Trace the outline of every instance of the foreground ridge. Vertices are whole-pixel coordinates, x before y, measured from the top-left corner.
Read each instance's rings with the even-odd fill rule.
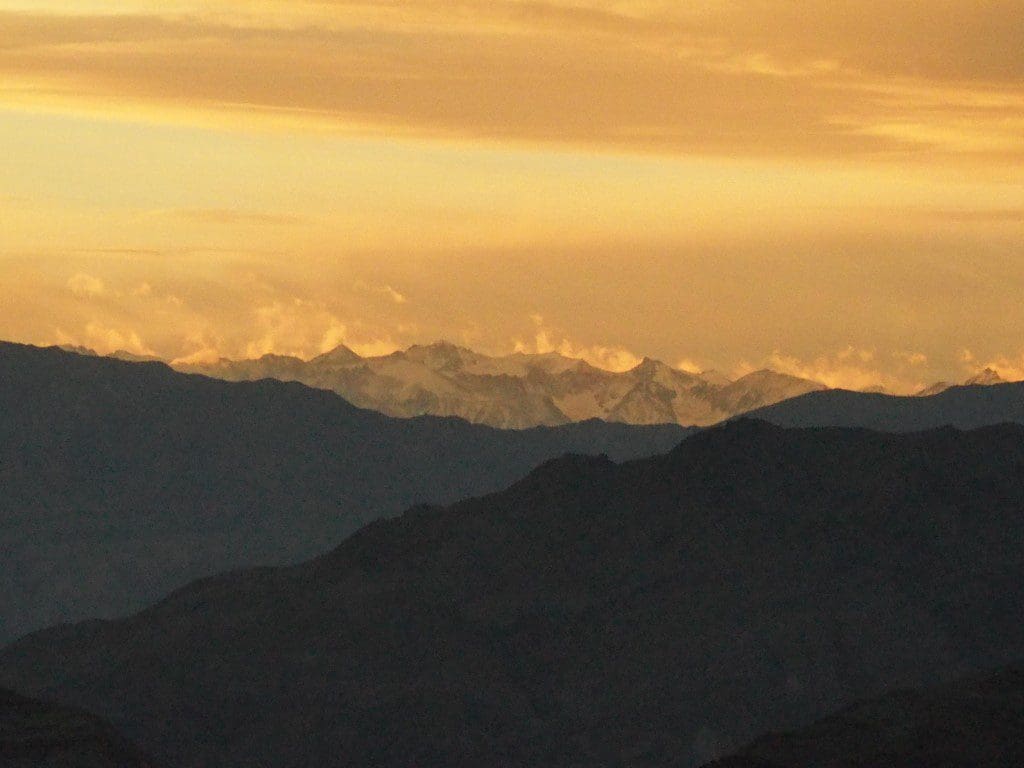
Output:
[[[1017,664],[982,677],[922,690],[900,690],[870,701],[862,702],[796,732],[766,735],[743,749],[740,753],[708,764],[707,768],[921,768],[940,766],[944,768],[1002,768],[1024,764],[1024,668]]]
[[[0,683],[101,712],[166,764],[180,766],[453,765],[553,766],[608,765],[698,766],[769,731],[789,730],[887,690],[934,684],[1024,658],[1024,583],[1024,426],[1004,425],[967,432],[946,428],[906,436],[848,429],[784,429],[749,419],[697,433],[663,456],[622,463],[570,456],[548,462],[505,491],[450,506],[420,506],[362,529],[328,554],[297,567],[234,573],[194,584],[130,619],[60,628],[30,636],[0,652]]]

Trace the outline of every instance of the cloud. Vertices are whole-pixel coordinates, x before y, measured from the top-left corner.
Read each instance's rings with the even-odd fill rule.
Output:
[[[103,280],[83,273],[77,273],[67,280],[67,288],[74,294],[79,297],[96,297],[101,296],[107,293],[107,289]]]
[[[836,353],[835,357],[841,361],[858,360],[864,363],[869,363],[875,359],[875,350],[861,349],[850,346]]]
[[[961,373],[967,376],[973,376],[986,368],[994,370],[1006,381],[1024,381],[1024,352],[1017,355],[1001,353],[993,354],[980,357],[971,350],[964,348],[956,358],[960,365]]]
[[[368,284],[363,281],[356,281],[355,288],[360,291],[372,294],[376,294],[384,296],[396,304],[404,304],[408,301],[406,296],[389,285],[385,285],[377,286]]]
[[[361,357],[376,357],[388,355],[402,348],[399,344],[389,337],[382,339],[376,339],[363,342],[353,341],[346,345]]]
[[[136,256],[145,257],[166,255],[163,251],[152,249],[128,248],[92,248],[90,249],[78,249],[74,252],[80,253],[119,256]]]
[[[347,325],[339,322],[330,326],[324,333],[319,346],[319,353],[326,353],[343,344],[361,357],[374,357],[388,355],[398,350],[402,347],[386,334],[384,338],[372,337],[353,337]]]
[[[894,352],[893,356],[898,359],[902,360],[913,366],[919,366],[927,364],[928,360],[928,356],[921,352]]]
[[[342,320],[324,305],[312,300],[291,297],[255,307],[252,312],[255,337],[245,344],[240,356],[247,358],[257,358],[267,354],[284,355],[307,359],[343,344],[363,357],[389,354],[401,347],[388,335],[365,330],[353,331],[353,324]]]
[[[177,209],[158,213],[198,224],[234,226],[238,225],[253,226],[294,226],[306,223],[306,218],[292,215],[230,209]]]
[[[184,362],[260,356],[269,353],[309,358],[345,343],[361,354],[385,354],[418,340],[419,326],[402,317],[391,321],[376,316],[383,308],[378,295],[387,299],[387,308],[400,306],[388,293],[375,294],[372,301],[364,294],[350,289],[359,278],[371,285],[394,285],[369,281],[370,273],[354,270],[349,263],[333,260],[313,277],[295,269],[296,261],[290,257],[210,253],[173,253],[174,258],[136,258],[134,254],[76,255],[72,252],[42,257],[0,259],[11,291],[0,317],[0,337],[36,344],[66,343],[92,347],[103,353],[119,349]]]
[[[759,367],[743,362],[736,367],[734,374],[737,378],[761,367],[782,373],[819,382],[831,388],[859,390],[880,386],[896,394],[912,394],[926,385],[918,378],[903,371],[880,367],[875,364],[876,351],[851,346],[829,354],[821,355],[809,360],[775,351],[765,358]],[[906,359],[907,364],[913,365],[913,361]]]
[[[1013,382],[1020,381],[1024,381],[1024,352],[1017,356],[999,355],[990,359],[983,365],[976,365],[971,366],[970,371],[972,375],[983,369],[988,368],[995,370],[1004,380]]]
[[[629,370],[640,364],[641,358],[623,347],[599,345],[581,346],[575,344],[563,335],[554,332],[544,327],[544,318],[537,313],[529,315],[536,328],[532,342],[526,342],[521,339],[514,340],[514,351],[529,354],[546,354],[554,352],[573,359],[581,359],[598,368],[619,372]]]
[[[703,372],[704,368],[689,358],[685,358],[678,361],[675,366],[677,369],[690,374],[699,374]]]
[[[317,326],[337,327],[340,323],[337,318],[315,308],[307,301],[297,298],[287,301],[279,301],[256,307],[253,312],[255,326],[258,336],[246,345],[244,352],[245,358],[257,358],[267,354],[289,355],[302,358],[309,357],[309,351],[324,334]]]
[[[174,16],[0,13],[0,77],[11,84],[2,96],[8,104],[54,104],[117,113],[211,117],[249,128],[254,116],[268,122],[394,136],[585,145],[678,153],[842,157],[854,154],[993,154],[1021,159],[1024,121],[1024,62],[1018,52],[1024,32],[1020,2],[994,0],[981,6],[967,0],[916,1],[894,4],[875,1],[676,4],[542,1],[380,2],[262,3],[244,15],[221,3],[220,10]],[[205,213],[212,224],[225,212]]]
[[[206,350],[231,358],[267,351],[311,357],[342,342],[375,353],[477,331],[470,346],[493,355],[510,352],[515,339],[528,351],[556,350],[611,368],[628,368],[646,353],[671,364],[684,360],[730,374],[737,359],[769,367],[768,353],[775,348],[797,373],[851,387],[880,384],[905,390],[940,380],[959,381],[1004,354],[1014,362],[1021,329],[1013,320],[1023,270],[1014,242],[933,232],[891,238],[871,228],[867,237],[766,238],[755,247],[711,242],[709,247],[625,247],[612,243],[577,250],[555,242],[531,251],[481,249],[467,255],[429,243],[437,252],[407,254],[391,247],[362,255],[330,242],[319,253],[302,243],[284,255],[161,248],[163,257],[138,257],[132,254],[83,254],[56,248],[48,255],[0,259],[5,287],[0,337],[35,343],[53,343],[53,327],[60,326],[86,345],[85,326],[92,321],[123,334],[134,330],[140,342],[168,360]],[[83,300],[67,287],[68,278],[78,273],[101,280],[108,295]],[[410,293],[408,305],[353,288],[358,281]],[[978,363],[966,369],[954,355],[965,347],[974,351]],[[918,365],[895,354],[925,354],[929,360]],[[968,267],[979,275],[974,281],[949,267]],[[151,287],[149,296],[131,295],[143,282]]]
[[[1024,224],[1024,208],[990,208],[988,209],[930,209],[924,213],[927,217],[938,221],[973,224]]]
[[[324,331],[317,350],[322,354],[330,351],[340,346],[345,344],[348,337],[348,329],[346,325],[340,322],[334,322]]]
[[[383,286],[382,290],[384,294],[388,296],[394,303],[401,304],[407,303],[407,299],[405,295],[395,290],[389,286]]]
[[[208,365],[218,362],[222,357],[217,349],[212,347],[201,347],[190,354],[175,358],[171,362],[172,365]]]
[[[140,355],[155,355],[154,351],[143,341],[139,333],[133,330],[107,326],[97,321],[90,321],[85,326],[81,334],[70,334],[59,328],[55,332],[58,344],[63,344],[86,347],[95,351],[99,354],[109,354],[116,351],[125,351]]]

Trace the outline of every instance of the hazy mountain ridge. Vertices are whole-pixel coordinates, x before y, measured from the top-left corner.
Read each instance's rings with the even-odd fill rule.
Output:
[[[966,379],[960,386],[988,386],[997,384],[1008,383],[998,372],[988,367]],[[927,387],[916,393],[917,396],[925,397],[938,394],[958,385],[945,381],[939,381]]]
[[[81,711],[25,698],[12,692],[0,689],[0,763],[6,768],[155,768],[139,750],[116,733],[110,725],[96,717]]]
[[[749,412],[747,416],[785,427],[856,427],[895,432],[906,432],[933,429],[948,425],[963,429],[970,429],[1004,423],[1024,423],[1024,382],[1006,383],[983,383],[970,385],[952,386],[928,396],[896,396],[838,390],[813,392]]]
[[[733,756],[709,764],[706,768],[1001,768],[1024,765],[1024,667],[1017,664],[977,679],[961,680],[941,687],[893,692],[878,699],[861,702],[797,732],[765,735]]]
[[[547,462],[504,492],[443,508],[422,506],[365,527],[328,554],[298,567],[237,573],[193,584],[131,619],[58,628],[25,638],[0,653],[0,682],[104,713],[156,756],[178,766],[486,765],[698,765],[767,731],[797,728],[838,708],[894,688],[930,684],[1024,658],[1024,519],[1024,426],[1004,425],[966,433],[951,428],[898,436],[859,430],[786,430],[742,419],[695,435],[664,456],[617,465],[605,458],[569,456]]]
[[[395,416],[452,415],[502,428],[561,424],[592,419],[638,424],[676,423],[688,426],[711,425],[739,413],[824,387],[819,383],[769,371],[758,371],[733,382],[713,370],[703,374],[687,373],[647,357],[632,370],[614,373],[556,353],[538,354],[517,353],[502,357],[491,357],[441,341],[379,357],[363,358],[344,346],[306,362],[298,358],[270,355],[254,360],[222,360],[212,364],[176,365],[178,370],[233,380],[272,378],[297,381],[336,392],[357,405]]]
[[[58,621],[123,615],[200,576],[246,566],[296,562],[321,553],[366,522],[422,502],[448,502],[505,487],[544,460],[567,452],[606,453],[619,459],[662,453],[688,433],[679,426],[642,427],[594,422],[510,432],[441,418],[396,419],[356,408],[331,392],[271,380],[239,384],[177,373],[161,363],[133,363],[0,342],[0,531],[3,535],[3,566],[0,570],[0,642]]]

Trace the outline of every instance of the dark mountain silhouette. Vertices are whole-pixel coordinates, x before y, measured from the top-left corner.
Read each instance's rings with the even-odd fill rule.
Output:
[[[664,452],[688,433],[678,426],[642,427],[590,422],[555,428],[505,432],[452,419],[426,418],[399,420],[355,408],[332,393],[274,381],[235,384],[176,373],[160,363],[133,363],[10,344],[0,344],[0,529],[4,533],[0,574],[0,641],[61,621],[124,615],[201,576],[252,565],[294,563],[322,553],[363,524],[420,502],[446,503],[506,486],[546,459],[568,452],[605,453],[621,459]]]
[[[764,736],[735,755],[709,764],[706,768],[1004,768],[1024,765],[1024,667],[1017,665],[983,677],[919,691],[904,690],[855,705],[797,732]]]
[[[949,425],[962,429],[969,429],[1003,423],[1024,423],[1024,382],[950,387],[934,395],[904,397],[836,390],[809,393],[748,413],[749,417],[764,420],[784,427],[815,427],[824,426],[857,427],[894,432],[919,431]]]
[[[415,507],[399,518],[371,523],[328,554],[301,566],[228,574],[193,584],[131,619],[61,627],[25,638],[0,653],[0,684],[98,711],[161,761],[184,768],[215,766],[695,766],[769,731],[794,729],[853,702],[896,688],[930,685],[1024,658],[1024,426],[1006,425],[965,433],[949,428],[909,436],[840,429],[785,430],[757,421],[742,420],[693,435],[665,456],[617,465],[607,459],[570,456],[547,462],[504,492],[446,507]]]
[[[117,734],[111,726],[98,718],[78,710],[29,699],[0,688],[0,765],[7,768],[155,768],[139,750]]]

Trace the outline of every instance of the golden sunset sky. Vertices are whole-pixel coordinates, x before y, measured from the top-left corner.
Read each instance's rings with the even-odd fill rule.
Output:
[[[938,379],[961,379],[989,363],[1009,378],[1024,378],[1024,0],[694,0],[426,0],[304,1],[0,0],[0,338],[37,344],[70,343],[178,358],[284,353],[311,356],[344,341],[364,355],[444,338],[489,353],[556,349],[621,369],[647,354],[675,365],[735,374],[766,366],[850,388],[881,384],[903,393]]]

